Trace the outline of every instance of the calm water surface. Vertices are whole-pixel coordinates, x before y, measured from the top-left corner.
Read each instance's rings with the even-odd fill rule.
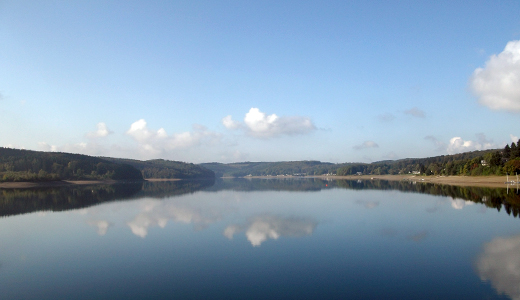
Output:
[[[520,196],[516,189],[485,189],[452,187],[406,182],[362,181],[327,181],[315,179],[237,180],[163,182],[21,190],[0,189],[0,299],[141,299],[145,298],[220,299],[244,298],[306,299],[520,299]]]

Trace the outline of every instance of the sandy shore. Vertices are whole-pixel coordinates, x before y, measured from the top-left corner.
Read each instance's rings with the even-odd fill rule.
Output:
[[[311,178],[332,179],[355,180],[377,180],[402,181],[402,180],[420,182],[426,182],[439,184],[463,186],[499,187],[506,187],[507,176],[426,176],[404,175],[363,175],[359,176],[353,175],[351,176],[313,176],[297,177],[300,178]],[[254,176],[245,178],[266,178],[270,179],[291,178],[295,178],[292,176],[263,176],[259,177]],[[516,180],[516,177],[509,177],[509,180]]]

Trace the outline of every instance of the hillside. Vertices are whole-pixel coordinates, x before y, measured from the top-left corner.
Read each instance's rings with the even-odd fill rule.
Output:
[[[55,152],[44,152],[6,148],[0,147],[0,181],[6,182],[21,181],[46,181],[69,180],[104,180],[108,179],[117,180],[143,180],[141,172],[135,168],[127,164],[114,163],[100,158],[85,155]]]
[[[6,148],[0,147],[0,182],[39,181],[82,180],[140,180],[154,178],[196,179],[209,178],[214,178],[214,172],[203,167],[189,163],[163,160],[151,160],[147,161],[102,157],[94,157],[86,155],[55,152],[44,152]]]
[[[263,162],[247,162],[223,164],[219,163],[205,163],[201,165],[215,172],[217,177],[271,176],[284,175],[322,175],[326,174],[347,175],[354,175],[358,174],[369,175],[403,174],[442,175],[500,175],[520,173],[520,141],[499,149],[467,152],[453,155],[446,155],[424,158],[409,158],[392,161],[388,160],[370,163],[344,163],[338,164],[316,161]]]
[[[215,172],[202,166],[190,163],[186,163],[182,162],[159,159],[143,161],[138,160],[126,159],[103,157],[105,160],[116,163],[129,165],[139,170],[145,179],[158,178],[194,179],[208,178],[210,179],[215,178]]]
[[[337,164],[325,162],[313,161],[289,161],[287,162],[246,162],[225,164],[219,163],[204,163],[200,165],[213,171],[217,177],[243,177],[249,175],[255,176],[278,175],[322,175],[335,172],[339,168],[349,165],[349,163],[341,164]]]

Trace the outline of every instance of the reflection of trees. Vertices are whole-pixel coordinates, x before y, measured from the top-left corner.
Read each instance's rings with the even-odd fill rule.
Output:
[[[46,188],[18,189],[6,189],[0,190],[0,216],[8,216],[46,210],[55,211],[60,211],[87,207],[106,202],[130,197],[140,191],[142,187],[142,181],[133,183],[106,185],[74,186]]]
[[[407,192],[427,194],[455,198],[482,204],[488,207],[495,208],[499,211],[503,208],[508,214],[518,218],[520,214],[520,195],[516,189],[507,190],[506,188],[472,187],[467,187],[426,183],[406,181],[362,180],[326,180],[319,178],[288,178],[254,179],[235,178],[233,179],[227,179],[217,180],[214,186],[204,190],[209,191],[229,190],[246,191],[265,191],[269,190],[282,191],[319,191],[323,189],[340,188],[358,190],[398,190],[402,192]]]
[[[359,190],[365,189],[388,190],[398,190],[402,192],[407,192],[420,193],[462,199],[486,205],[487,207],[496,208],[499,212],[503,207],[510,216],[518,217],[520,213],[520,194],[515,190],[508,190],[504,188],[474,187],[467,187],[426,183],[415,183],[408,181],[395,181],[373,180],[358,181],[350,180],[338,180],[333,183],[338,187]]]
[[[324,180],[315,178],[278,178],[274,177],[271,179],[258,178],[250,179],[240,178],[220,179],[216,181],[215,185],[205,191],[235,190],[236,191],[320,191],[325,185]]]
[[[490,281],[493,287],[501,294],[505,294],[516,300],[520,300],[520,235],[507,238],[496,238],[484,245],[483,250],[476,262],[476,269],[482,281]]]
[[[285,217],[274,215],[259,215],[251,218],[247,224],[243,225],[231,225],[226,228],[223,233],[227,238],[232,239],[235,234],[244,230],[247,238],[253,246],[259,246],[269,238],[275,240],[282,236],[285,237],[298,237],[312,234],[318,223],[313,219],[307,218]]]
[[[180,181],[136,182],[120,183],[108,185],[74,185],[62,187],[20,189],[4,189],[0,190],[0,216],[7,216],[47,210],[54,211],[59,211],[82,208],[112,201],[133,199],[147,197],[162,198],[192,193],[212,185],[215,182],[211,180],[182,180]]]

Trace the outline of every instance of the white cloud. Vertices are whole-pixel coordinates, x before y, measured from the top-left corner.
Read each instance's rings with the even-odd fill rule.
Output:
[[[472,90],[479,99],[480,103],[494,110],[502,110],[520,112],[520,41],[509,41],[502,53],[496,55],[492,55],[486,63],[484,68],[477,68],[470,79],[470,85]]]
[[[112,133],[113,132],[109,130],[104,122],[101,122],[96,125],[97,126],[97,130],[96,131],[87,133],[87,137],[92,138],[101,137],[105,137]]]
[[[245,230],[245,234],[250,243],[254,246],[259,246],[268,239],[277,239],[282,236],[291,236],[295,237],[307,235],[311,235],[316,227],[317,226],[317,222],[311,219],[290,217],[284,217],[272,215],[262,215],[253,217],[248,224],[244,226],[236,225],[231,225],[226,228],[223,233],[227,238],[232,239],[235,234],[240,231]]]
[[[222,119],[222,120],[223,125],[228,129],[236,129],[240,127],[240,123],[236,121],[232,120],[232,116],[230,115],[227,116]]]
[[[379,147],[378,144],[372,141],[366,141],[361,144],[362,145],[357,145],[353,147],[355,150],[359,150],[369,148],[377,148]]]
[[[425,112],[416,107],[414,107],[410,109],[405,111],[404,113],[410,115],[414,117],[423,118],[425,118]]]
[[[519,137],[517,136],[512,135],[514,134],[510,134],[511,141],[515,143],[517,143],[519,139]]]
[[[471,151],[479,150],[483,150],[495,148],[497,146],[491,141],[487,140],[484,134],[480,133],[481,134],[477,134],[477,141],[464,140],[460,137],[453,137],[450,141],[447,150],[448,154],[453,154]]]
[[[204,141],[210,143],[214,143],[221,139],[219,135],[208,130],[204,126],[194,125],[194,130],[191,132],[175,133],[177,134],[168,135],[165,129],[161,127],[158,131],[150,130],[147,126],[145,119],[140,119],[132,124],[126,134],[132,137],[136,141],[137,141],[141,150],[149,154],[158,155],[173,150],[187,148],[199,145]]]
[[[48,143],[44,142],[38,142],[38,149],[42,151],[47,151],[56,152],[58,151],[58,147],[54,145],[49,145]]]
[[[251,108],[248,113],[246,113],[244,120],[244,124],[232,120],[231,116],[226,116],[222,121],[225,127],[229,129],[234,129],[242,127],[246,130],[248,134],[254,137],[258,137],[265,138],[283,135],[291,135],[306,134],[316,129],[310,118],[299,116],[288,116],[280,117],[275,114],[267,115],[259,110],[258,108]]]
[[[484,245],[483,250],[476,262],[476,268],[482,281],[489,281],[499,294],[505,294],[515,300],[520,300],[520,254],[520,236],[515,236],[508,238],[496,238]]]

